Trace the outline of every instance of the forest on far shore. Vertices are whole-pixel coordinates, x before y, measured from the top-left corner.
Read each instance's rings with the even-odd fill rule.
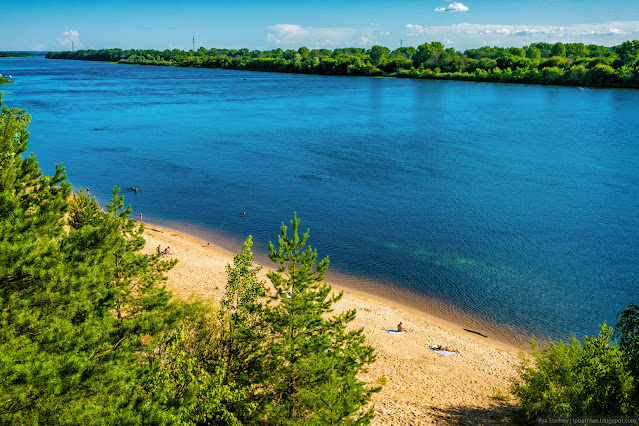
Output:
[[[35,52],[13,51],[0,51],[0,57],[23,57],[38,56],[42,56],[46,54],[43,52]]]
[[[201,47],[197,50],[184,51],[177,49],[160,51],[154,50],[133,50],[112,49],[48,52],[46,58],[104,61],[131,64],[175,66],[332,75],[373,76],[482,81],[512,83],[544,84],[601,87],[616,87],[639,88],[639,40],[633,40],[614,47],[577,43],[535,43],[525,47],[483,47],[460,52],[439,42],[425,43],[417,47],[401,47],[392,51],[386,47],[377,45],[370,48],[309,49],[305,46],[295,50],[276,49],[265,51],[242,49],[208,49]]]

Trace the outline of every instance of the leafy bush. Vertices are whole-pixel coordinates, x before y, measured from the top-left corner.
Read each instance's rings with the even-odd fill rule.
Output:
[[[610,339],[613,334],[613,329],[604,324],[598,337],[585,337],[582,343],[574,337],[569,343],[551,342],[542,349],[533,342],[534,349],[531,360],[523,355],[520,369],[520,379],[513,385],[512,392],[519,398],[521,405],[519,420],[526,422],[533,422],[537,416],[556,416],[561,417],[599,415],[637,415],[639,407],[637,396],[637,353],[635,349],[638,342],[639,319],[638,308],[634,304],[624,312],[620,323],[621,345],[611,344]]]

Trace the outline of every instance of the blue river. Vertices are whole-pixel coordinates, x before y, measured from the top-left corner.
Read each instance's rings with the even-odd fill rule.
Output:
[[[321,258],[329,255],[336,281],[424,310],[465,327],[513,343],[533,336],[565,340],[572,336],[597,335],[601,323],[616,324],[618,311],[639,300],[639,92],[632,89],[599,89],[446,81],[320,76],[112,64],[96,62],[53,60],[38,58],[0,58],[0,74],[11,74],[16,82],[0,86],[4,106],[26,109],[31,116],[29,151],[35,153],[45,173],[53,173],[55,164],[63,163],[74,188],[86,187],[104,204],[115,186],[122,188],[126,203],[132,204],[134,218],[143,212],[144,220],[189,232],[235,252],[247,235],[253,235],[257,254],[269,266],[264,256],[269,241],[277,241],[281,222],[289,223],[296,211]]]

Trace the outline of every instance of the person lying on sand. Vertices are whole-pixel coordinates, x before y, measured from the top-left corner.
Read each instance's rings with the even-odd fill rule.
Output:
[[[435,350],[451,352],[459,353],[459,350],[458,350],[454,348],[450,348],[450,347],[439,344],[438,345],[434,345],[433,349]]]
[[[400,321],[397,327],[398,332],[409,332],[411,331],[404,326],[403,327],[403,323],[404,322]]]

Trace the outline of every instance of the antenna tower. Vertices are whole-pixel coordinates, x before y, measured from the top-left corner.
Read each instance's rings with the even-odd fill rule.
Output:
[[[194,36],[193,37],[193,49],[195,52],[195,47]]]

